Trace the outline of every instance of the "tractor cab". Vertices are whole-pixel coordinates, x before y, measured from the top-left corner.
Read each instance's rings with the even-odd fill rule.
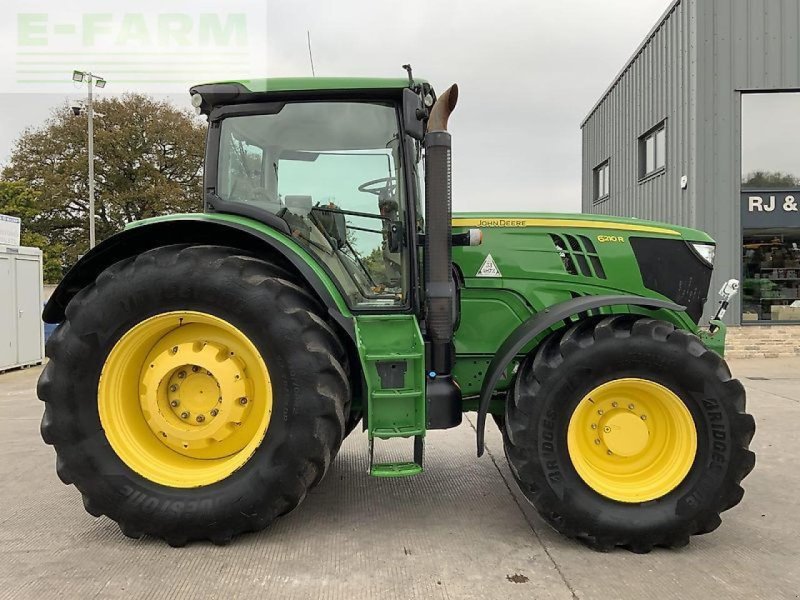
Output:
[[[416,92],[407,96],[401,92],[410,90],[407,80],[372,80],[373,93],[364,92],[365,81],[342,80],[329,91],[310,100],[295,80],[292,90],[275,89],[274,79],[265,84],[263,93],[242,89],[235,84],[208,84],[192,88],[193,101],[210,122],[205,181],[206,211],[239,214],[273,224],[306,248],[328,271],[353,310],[409,308],[412,275],[411,262],[413,254],[410,242],[421,230],[420,199],[417,170],[420,159],[419,142],[411,137],[402,123],[403,103],[413,103],[413,109],[421,108],[420,94],[433,96],[428,84],[416,83]],[[363,86],[356,92],[347,93],[350,86]]]

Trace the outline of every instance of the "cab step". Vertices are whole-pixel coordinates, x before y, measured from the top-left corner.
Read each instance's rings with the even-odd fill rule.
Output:
[[[396,462],[374,463],[374,444],[375,438],[369,439],[369,467],[368,472],[371,476],[385,478],[394,478],[407,477],[419,474],[423,471],[424,439],[424,435],[415,435],[414,440],[413,461],[407,462]]]

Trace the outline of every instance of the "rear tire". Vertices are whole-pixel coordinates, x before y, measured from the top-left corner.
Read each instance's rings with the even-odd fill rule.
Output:
[[[739,482],[753,469],[755,457],[747,448],[755,430],[754,419],[745,412],[745,392],[740,382],[732,378],[726,363],[715,353],[707,349],[697,337],[666,322],[627,314],[598,320],[586,319],[554,333],[522,362],[507,403],[504,432],[504,450],[512,472],[523,493],[552,527],[570,537],[579,538],[597,550],[606,551],[620,545],[636,552],[648,552],[655,546],[678,547],[687,544],[691,535],[711,532],[720,525],[720,513],[738,504],[744,494]],[[672,397],[688,411],[688,423],[694,425],[694,436],[667,435],[662,456],[677,456],[688,438],[696,438],[696,451],[692,451],[686,464],[687,474],[673,487],[666,485],[662,494],[639,502],[634,500],[637,490],[620,492],[623,502],[612,493],[600,493],[601,485],[577,472],[583,458],[567,438],[575,415],[580,413],[581,402],[594,402],[600,385],[622,381],[639,381]],[[599,436],[586,447],[590,455],[596,443],[601,461],[614,453]],[[612,409],[626,413],[621,420],[631,422],[637,434],[642,426],[637,413],[625,410],[634,404]],[[654,440],[656,429],[643,429],[642,440]],[[637,435],[627,435],[619,448],[625,449]],[[598,470],[600,482],[609,481],[607,473]],[[618,457],[624,469],[628,455]],[[642,487],[651,480],[642,477]],[[647,428],[659,425],[650,420]],[[586,425],[588,436],[595,435]]]
[[[361,424],[363,415],[361,411],[351,411],[346,425],[345,432],[345,438],[349,437],[352,432]]]
[[[38,396],[46,403],[40,431],[45,442],[56,447],[58,476],[67,484],[74,484],[82,494],[86,510],[94,516],[105,515],[118,522],[124,535],[136,538],[146,534],[165,539],[170,545],[180,546],[194,540],[208,540],[222,545],[241,532],[261,530],[277,517],[292,510],[323,477],[343,439],[350,401],[346,353],[333,330],[323,319],[324,310],[308,292],[289,281],[284,270],[265,261],[237,254],[233,249],[214,246],[166,246],[114,264],[71,300],[64,320],[46,345],[49,361],[38,383]],[[197,486],[166,485],[138,473],[118,455],[102,425],[98,401],[100,377],[108,356],[124,334],[151,317],[172,311],[196,311],[226,321],[245,335],[268,368],[272,403],[266,431],[244,463],[218,481]],[[248,370],[248,379],[257,375]]]

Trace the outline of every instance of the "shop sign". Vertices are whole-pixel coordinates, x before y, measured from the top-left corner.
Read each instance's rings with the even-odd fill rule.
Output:
[[[771,189],[770,191],[747,191],[741,193],[741,220],[743,228],[753,228],[800,227],[800,190],[779,192]]]

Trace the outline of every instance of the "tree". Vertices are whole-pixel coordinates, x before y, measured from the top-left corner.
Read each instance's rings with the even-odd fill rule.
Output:
[[[767,189],[774,188],[793,188],[800,187],[800,177],[788,173],[764,171],[757,170],[746,175],[743,179],[743,186],[751,188]]]
[[[0,181],[0,213],[21,218],[21,245],[38,247],[43,250],[43,274],[45,282],[49,283],[57,281],[62,277],[62,271],[60,260],[61,246],[50,244],[47,236],[42,233],[42,224],[38,218],[37,196],[25,183]]]
[[[103,240],[133,221],[168,213],[198,211],[202,206],[202,169],[205,127],[190,112],[180,110],[168,103],[140,94],[128,94],[120,97],[95,101],[95,129],[95,224],[98,241]],[[46,244],[60,249],[59,263],[67,269],[88,249],[88,193],[87,124],[85,115],[76,117],[65,104],[55,109],[51,117],[42,127],[26,130],[16,142],[8,165],[1,174],[6,181],[24,182],[35,194],[33,219],[37,222],[37,231],[46,237]]]

